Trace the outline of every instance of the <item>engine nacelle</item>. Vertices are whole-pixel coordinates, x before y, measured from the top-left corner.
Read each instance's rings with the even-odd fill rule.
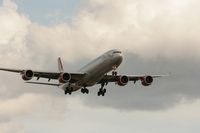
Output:
[[[151,76],[146,76],[142,78],[141,77],[141,82],[143,86],[148,86],[152,84],[153,82],[153,77]]]
[[[22,79],[26,81],[29,80],[31,80],[33,78],[34,74],[35,73],[31,70],[26,70],[22,72]]]
[[[71,75],[68,73],[61,73],[59,78],[59,82],[62,83],[66,83],[70,81],[71,79]]]
[[[126,84],[130,81],[129,80],[128,76],[120,76],[118,79],[117,83],[119,86],[123,86],[128,85]]]

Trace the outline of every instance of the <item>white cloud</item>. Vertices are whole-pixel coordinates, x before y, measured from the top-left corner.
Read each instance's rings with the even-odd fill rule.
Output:
[[[20,133],[24,129],[23,124],[24,123],[20,121],[20,118],[27,117],[32,117],[36,118],[52,120],[57,121],[62,120],[68,110],[67,109],[68,104],[63,97],[56,97],[40,94],[36,94],[26,93],[18,97],[6,99],[0,99],[0,132],[4,133],[17,132],[18,129]]]
[[[12,132],[19,133],[23,133],[24,131],[23,130],[23,126],[22,125],[11,122],[7,122],[9,123],[0,123],[0,132],[3,133],[14,133]]]
[[[3,0],[3,7],[9,8],[15,10],[17,10],[18,7],[17,6],[13,1],[14,0]]]
[[[87,33],[91,33],[90,39],[94,41],[96,45],[101,44],[94,38],[99,38],[97,36],[100,31],[104,30],[101,35],[102,39],[106,41],[100,45],[107,49],[106,45],[107,46],[116,47],[134,53],[143,57],[156,57],[158,56],[170,58],[187,58],[188,57],[193,58],[200,58],[199,51],[199,40],[197,36],[199,33],[199,13],[200,11],[197,5],[200,5],[199,1],[194,0],[190,1],[177,1],[175,2],[171,0],[163,1],[154,0],[148,1],[143,0],[137,1],[138,0],[112,1],[114,0],[107,1],[105,0],[100,2],[97,0],[91,0],[90,3],[93,8],[92,12],[90,9],[84,12],[80,18],[79,22],[81,27],[84,28]],[[187,53],[187,57],[184,54]],[[192,52],[187,52],[189,51],[194,51]]]
[[[88,6],[80,10],[71,26],[66,23],[60,23],[53,26],[45,26],[31,22],[24,14],[18,12],[16,4],[9,0],[5,0],[3,5],[0,9],[0,37],[1,53],[4,53],[1,59],[9,57],[10,62],[16,62],[23,58],[22,64],[30,64],[32,59],[44,60],[45,57],[51,58],[53,56],[62,56],[66,61],[71,62],[84,57],[91,57],[96,56],[109,49],[117,48],[127,52],[133,53],[141,57],[148,58],[164,57],[172,59],[182,59],[186,58],[199,60],[200,56],[200,48],[198,35],[200,27],[198,25],[200,21],[199,16],[200,11],[198,7],[200,4],[197,0],[186,1],[177,1],[175,2],[171,0],[163,1],[153,0],[149,1],[141,0],[110,1],[102,0],[103,1],[95,0],[88,1]]]
[[[3,6],[0,7],[0,48],[1,46],[0,53],[1,53],[0,60],[2,60],[4,61],[2,65],[1,66],[4,64],[8,65],[12,64],[14,64],[10,62],[18,62],[22,61],[22,59],[27,53],[25,39],[26,34],[27,36],[28,31],[28,27],[30,24],[30,22],[28,18],[24,15],[17,12],[16,8],[12,7],[16,4],[9,0],[5,0],[3,3]],[[17,63],[15,63],[16,66]]]
[[[66,23],[60,23],[53,26],[44,26],[37,24],[31,24],[28,35],[28,39],[27,43],[30,43],[32,48],[42,54],[46,54],[59,55],[67,58],[65,60],[70,62],[80,58],[89,56],[90,57],[96,56],[109,49],[118,48],[123,50],[141,56],[139,57],[150,58],[163,57],[173,59],[182,59],[186,58],[199,60],[200,56],[200,48],[198,36],[200,27],[198,25],[199,21],[199,13],[200,11],[197,5],[200,5],[198,1],[194,0],[190,1],[177,1],[175,2],[171,0],[163,1],[153,0],[149,1],[141,0],[133,0],[117,1],[111,0],[107,1],[91,0],[86,8],[82,9],[75,18],[75,20],[71,26]]]

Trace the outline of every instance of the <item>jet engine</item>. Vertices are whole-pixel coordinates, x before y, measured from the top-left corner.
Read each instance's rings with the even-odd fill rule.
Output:
[[[141,77],[141,82],[143,86],[148,86],[152,84],[153,82],[153,77],[151,76],[146,76],[142,78]]]
[[[129,80],[128,76],[120,76],[118,79],[117,83],[119,86],[123,86],[128,85],[126,84],[130,81]]]
[[[22,79],[26,81],[29,80],[31,80],[33,78],[34,74],[35,73],[31,70],[26,70],[22,72]]]
[[[59,79],[60,84],[61,83],[65,83],[71,80],[71,75],[68,73],[61,73]]]

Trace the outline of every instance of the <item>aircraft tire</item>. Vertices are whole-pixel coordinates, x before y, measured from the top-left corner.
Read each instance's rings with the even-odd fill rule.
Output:
[[[100,91],[96,94],[99,96],[100,96]]]
[[[85,93],[88,94],[89,94],[89,90],[87,89],[85,89]]]
[[[85,91],[82,87],[81,91],[84,95]]]

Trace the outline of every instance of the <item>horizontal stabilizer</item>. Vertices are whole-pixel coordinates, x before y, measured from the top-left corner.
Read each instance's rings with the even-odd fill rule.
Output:
[[[60,84],[47,83],[37,82],[26,82],[24,83],[35,84],[45,85],[54,86],[60,86]]]

